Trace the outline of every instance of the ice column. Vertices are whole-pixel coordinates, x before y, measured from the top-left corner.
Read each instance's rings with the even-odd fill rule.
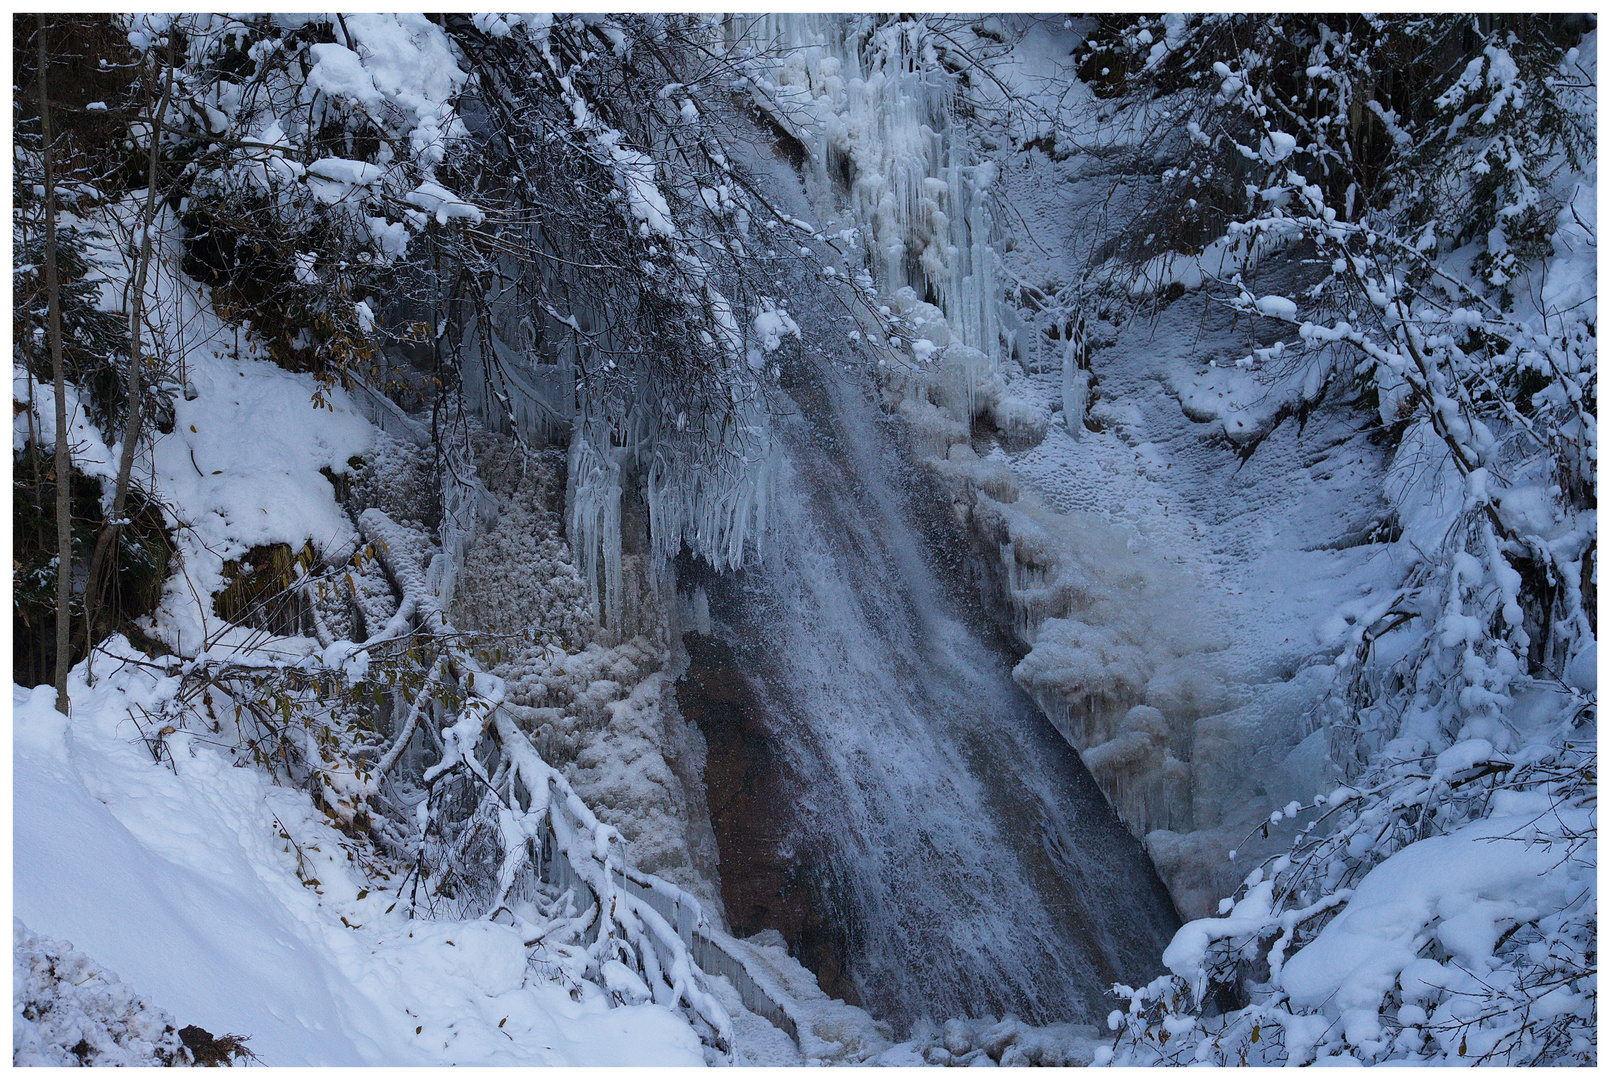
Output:
[[[886,299],[910,286],[918,299],[937,302],[956,340],[998,363],[1002,355],[1001,297],[990,240],[995,225],[989,201],[996,170],[991,162],[971,164],[960,126],[952,123],[952,107],[958,91],[955,76],[942,67],[922,20],[896,20],[876,26],[864,18],[807,13],[762,15],[746,25],[755,81],[763,98],[809,146],[817,191],[834,194],[855,227],[862,258]]]

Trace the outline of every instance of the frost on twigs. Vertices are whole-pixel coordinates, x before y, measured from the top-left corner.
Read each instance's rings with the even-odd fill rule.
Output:
[[[1129,1007],[1113,1013],[1115,1062],[1253,1064],[1433,1062],[1517,1065],[1595,1063],[1595,752],[1588,746],[1510,756],[1495,753],[1485,740],[1472,740],[1431,759],[1403,763],[1363,790],[1347,787],[1297,812],[1307,821],[1293,850],[1256,868],[1220,918],[1198,920],[1183,927],[1163,957],[1172,972],[1139,989],[1117,988]],[[1251,1001],[1228,1012],[1205,1008],[1239,994]]]
[[[479,237],[440,236],[443,250],[497,286],[472,289],[442,344],[463,362],[464,401],[492,428],[511,432],[530,446],[569,440],[567,529],[598,629],[619,642],[632,636],[622,566],[621,502],[642,496],[654,548],[643,556],[664,562],[685,547],[714,564],[739,565],[764,535],[770,465],[769,402],[777,371],[768,358],[795,331],[780,304],[761,295],[764,271],[751,226],[777,218],[728,150],[745,123],[710,86],[728,84],[734,75],[715,21],[691,15],[546,16],[486,30],[449,17],[446,30],[461,46],[485,104],[484,135],[468,146],[469,164],[487,179],[480,200],[491,212]]]
[[[555,972],[607,986],[622,1004],[649,1000],[685,1009],[713,1047],[726,1050],[731,1020],[710,994],[679,927],[671,924],[644,893],[662,896],[694,926],[704,921],[697,900],[664,882],[635,873],[626,866],[621,833],[598,820],[561,773],[544,761],[507,706],[507,684],[467,649],[428,585],[421,567],[431,558],[428,546],[373,508],[360,515],[359,525],[404,595],[401,612],[411,612],[416,648],[437,658],[416,691],[406,723],[366,784],[375,789],[420,724],[441,753],[417,778],[422,798],[413,805],[419,832],[404,884],[416,913],[502,916],[538,942],[560,929],[574,944],[549,950]],[[543,880],[543,864],[561,864]],[[546,895],[546,907],[532,905]]]
[[[357,517],[365,543],[353,556],[354,565],[376,562],[401,595],[394,614],[361,640],[335,640],[296,663],[277,662],[245,651],[176,665],[165,698],[146,711],[154,755],[168,754],[203,727],[237,746],[236,755],[309,792],[331,823],[347,833],[346,853],[375,879],[386,881],[416,918],[493,919],[520,930],[535,970],[581,994],[583,981],[605,988],[620,1005],[652,1001],[684,1009],[714,1049],[726,1048],[731,1023],[692,958],[687,936],[703,921],[698,900],[673,886],[630,869],[622,834],[598,820],[561,773],[544,761],[516,719],[505,681],[490,670],[516,641],[461,632],[453,625],[431,582],[429,568],[445,557],[426,536],[371,507]],[[304,884],[318,892],[317,863],[283,830]]]

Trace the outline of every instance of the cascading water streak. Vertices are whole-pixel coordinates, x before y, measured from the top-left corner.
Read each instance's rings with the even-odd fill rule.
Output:
[[[1013,655],[967,580],[967,541],[894,420],[880,409],[842,276],[819,273],[808,260],[778,259],[774,282],[806,344],[791,360],[775,354],[787,395],[774,419],[769,527],[761,561],[735,574],[680,567],[681,586],[690,592],[689,674],[678,687],[685,715],[699,721],[711,746],[706,775],[729,921],[741,932],[778,928],[827,985],[893,1022],[1011,1014],[1033,1022],[1092,1021],[1109,1011],[1105,991],[1115,981],[1139,983],[1160,972],[1158,957],[1178,923],[1172,903],[1138,842],[1125,830],[1074,751],[1012,679]],[[884,116],[863,119],[868,132],[895,125],[882,147],[862,147],[851,166],[928,194],[902,202],[862,174],[852,195],[884,194],[851,215],[885,242],[912,234],[912,222],[948,223],[949,241],[928,246],[940,301],[979,361],[987,364],[1001,343],[994,320],[965,318],[966,311],[994,311],[997,296],[982,270],[990,265],[981,198],[961,174],[959,152],[928,125],[944,115],[921,96],[931,87],[899,65],[868,75],[855,67],[855,51],[809,20],[787,19],[762,30],[800,46],[767,86],[797,109],[796,128],[818,115],[817,173],[826,163],[840,90]],[[797,174],[757,144],[741,165],[796,222],[818,217],[802,184],[830,199],[832,186],[806,166]],[[914,138],[912,161],[883,161]],[[899,275],[878,284],[886,290],[909,283]],[[948,181],[922,178],[949,164]]]
[[[808,347],[783,371],[789,398],[775,424],[779,457],[765,559],[740,574],[705,576],[697,621],[731,654],[747,685],[751,727],[764,731],[768,762],[784,774],[788,807],[769,806],[778,857],[810,881],[815,905],[838,939],[839,985],[879,1016],[896,1022],[1011,1013],[1029,1021],[1093,1020],[1107,1011],[1103,995],[1112,982],[1149,979],[1177,921],[1169,898],[1137,841],[1122,826],[1076,755],[1010,676],[1014,660],[966,580],[964,537],[900,436],[898,422],[879,409],[864,360],[851,352],[831,289],[797,270],[787,283]],[[735,927],[747,917],[728,899]]]
[[[800,410],[779,426],[784,461],[776,480],[774,538],[763,566],[709,583],[711,632],[732,647],[792,796],[782,848],[821,882],[816,901],[839,933],[848,986],[874,1014],[896,1021],[1007,1013],[1042,1022],[1098,1017],[1108,984],[1147,978],[1176,924],[1171,903],[1137,842],[1122,827],[1076,756],[1010,677],[1013,659],[966,590],[956,529],[922,493],[924,481],[864,388],[824,356],[803,359],[792,393]]]

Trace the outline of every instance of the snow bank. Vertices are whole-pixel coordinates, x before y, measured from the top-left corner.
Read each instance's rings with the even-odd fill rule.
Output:
[[[1366,876],[1341,913],[1281,968],[1279,982],[1295,1008],[1319,1011],[1341,1024],[1351,1044],[1390,1042],[1390,1034],[1381,1028],[1382,1001],[1393,990],[1416,1007],[1443,1001],[1454,1007],[1462,994],[1474,999],[1496,965],[1494,949],[1507,930],[1569,908],[1594,889],[1595,860],[1580,849],[1580,838],[1592,835],[1595,814],[1589,808],[1558,805],[1545,795],[1501,791],[1494,796],[1494,814],[1446,835],[1427,838],[1398,851]],[[1421,956],[1431,945],[1435,959]]]
[[[14,409],[13,442],[14,455],[20,452],[32,440],[42,454],[50,454],[56,442],[56,398],[53,384],[36,380],[23,366],[14,364],[13,399],[30,409]],[[69,383],[64,386],[69,435],[68,441],[74,467],[85,475],[115,482],[118,470],[113,455],[90,420],[75,388]],[[30,423],[38,427],[30,432]]]
[[[949,1019],[939,1028],[930,1023],[911,1040],[890,1048],[869,1063],[892,1067],[933,1066],[1073,1067],[1088,1066],[1104,1037],[1094,1026],[1070,1023],[1034,1027],[1010,1017],[1000,1021],[987,1017],[979,1019]]]
[[[67,943],[36,936],[20,920],[14,919],[14,991],[13,1066],[167,1066],[184,1060],[184,1050],[174,1018],[145,1001],[119,979]]]
[[[159,223],[145,299],[156,353],[174,358],[188,392],[173,399],[174,423],[171,433],[155,435],[134,465],[134,483],[156,496],[175,535],[180,572],[167,583],[157,611],[146,621],[146,629],[180,653],[193,654],[215,644],[242,641],[249,631],[228,628],[212,611],[212,596],[224,587],[223,564],[262,544],[311,542],[317,552],[329,553],[351,544],[356,536],[326,475],[350,473],[349,461],[369,448],[373,429],[338,387],[320,387],[311,375],[290,373],[262,358],[244,329],[221,321],[201,288],[182,274],[178,224],[166,214]]]

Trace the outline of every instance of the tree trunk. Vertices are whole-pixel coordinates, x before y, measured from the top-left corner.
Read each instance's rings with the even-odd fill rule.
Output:
[[[115,552],[125,513],[133,463],[137,450],[143,421],[141,384],[143,309],[152,249],[151,235],[155,222],[163,119],[171,98],[173,81],[173,44],[170,34],[165,84],[161,102],[153,112],[148,169],[148,186],[144,209],[139,220],[141,229],[140,249],[133,275],[133,293],[129,302],[130,348],[126,378],[128,409],[118,473],[110,515],[98,537],[87,575],[84,608],[84,629],[86,650],[96,642],[94,619],[101,605],[104,579],[115,572]]]
[[[58,712],[68,713],[67,679],[71,660],[70,637],[70,605],[73,571],[70,507],[71,473],[62,335],[60,284],[58,279],[55,194],[52,137],[46,73],[48,62],[46,15],[38,15],[38,93],[43,152],[45,233],[45,281],[48,305],[48,341],[52,359],[55,396],[56,433],[54,458],[58,564],[55,626],[56,636],[55,681]]]

